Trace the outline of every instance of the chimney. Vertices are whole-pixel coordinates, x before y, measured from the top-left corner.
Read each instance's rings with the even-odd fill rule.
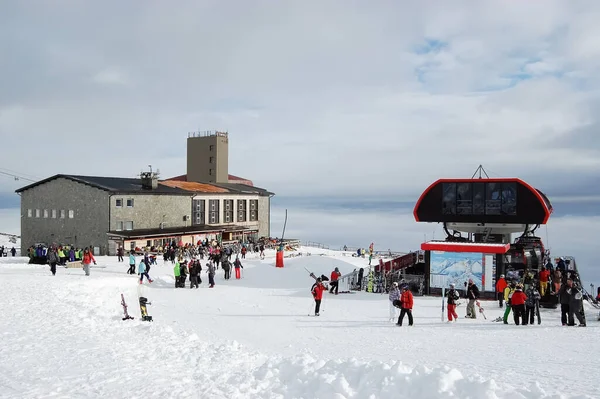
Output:
[[[156,172],[142,172],[140,175],[142,188],[148,190],[153,190],[157,189],[158,185],[158,173]]]

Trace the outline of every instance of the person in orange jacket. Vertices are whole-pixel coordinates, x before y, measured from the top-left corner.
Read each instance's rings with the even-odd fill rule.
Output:
[[[499,307],[501,308],[503,307],[504,291],[508,285],[505,279],[505,275],[503,274],[502,274],[496,284],[496,288],[497,296],[499,303]]]
[[[315,316],[319,316],[321,302],[322,300],[323,293],[326,289],[326,288],[323,283],[321,278],[317,278],[316,282],[313,286],[311,290],[313,297],[315,301]]]
[[[90,264],[93,262],[95,266],[96,262],[94,257],[89,248],[86,248],[83,253],[83,257],[82,262],[84,271],[86,276],[90,276]]]
[[[402,327],[402,322],[405,315],[408,315],[409,326],[413,326],[413,318],[412,314],[413,302],[413,297],[412,293],[409,288],[408,285],[404,285],[402,289],[402,293],[400,298],[401,304],[401,310],[397,325]]]

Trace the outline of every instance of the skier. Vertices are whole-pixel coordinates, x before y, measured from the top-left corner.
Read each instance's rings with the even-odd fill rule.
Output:
[[[534,324],[534,316],[536,312],[536,307],[539,306],[539,301],[541,298],[541,296],[534,284],[527,289],[525,293],[527,297],[525,304],[525,316],[523,324]]]
[[[504,291],[507,286],[507,283],[505,279],[505,275],[503,274],[502,274],[496,284],[496,288],[497,296],[499,303],[499,307],[502,308],[503,306]]]
[[[479,296],[480,295],[478,287],[474,283],[472,279],[468,279],[467,293],[466,298],[467,296],[468,302],[466,312],[467,313],[465,317],[468,318],[476,319],[475,303]]]
[[[413,318],[412,313],[413,301],[413,297],[412,293],[409,289],[409,285],[404,285],[402,288],[402,293],[400,298],[401,304],[401,309],[397,324],[398,326],[402,326],[402,322],[405,315],[408,315],[409,326],[413,326]]]
[[[240,260],[237,256],[236,259],[234,262],[235,271],[236,279],[240,279],[241,277],[241,269],[243,269],[243,265],[242,265]]]
[[[47,260],[50,266],[51,271],[53,276],[55,275],[56,271],[56,266],[59,261],[59,258],[56,251],[54,247],[51,247],[48,251],[47,256]]]
[[[516,288],[516,283],[517,282],[513,281],[505,288],[504,293],[504,299],[507,305],[503,316],[503,322],[504,324],[508,324],[508,317],[512,309],[511,304],[511,299],[514,292]]]
[[[82,259],[83,269],[85,273],[86,277],[90,275],[90,266],[93,261],[94,265],[96,265],[97,264],[93,255],[90,251],[89,248],[85,248]]]
[[[332,271],[330,278],[330,290],[329,292],[333,294],[335,289],[335,295],[338,295],[338,284],[339,284],[338,280],[341,275],[340,271],[339,271],[338,267],[335,267],[334,271]]]
[[[525,304],[527,297],[523,291],[523,285],[519,283],[516,286],[516,288],[511,298],[511,305],[513,313],[515,324],[518,325],[520,324],[520,320],[522,321],[522,325],[528,325],[525,316]]]
[[[321,278],[317,278],[316,282],[312,285],[311,292],[315,301],[315,316],[320,316],[320,307],[322,299],[323,291],[327,290],[326,289],[324,285]]]
[[[130,251],[129,254],[129,268],[127,272],[129,274],[134,274],[135,272],[135,266],[136,262],[135,255],[133,251]]]
[[[215,284],[214,278],[215,272],[215,267],[213,263],[209,261],[207,264],[207,271],[209,279],[209,288],[213,288]]]
[[[143,284],[143,280],[144,276],[145,276],[148,282],[152,284],[153,281],[148,274],[147,269],[147,267],[145,262],[142,258],[139,265],[138,272],[140,276],[139,285]]]
[[[390,321],[394,321],[398,317],[397,312],[397,307],[395,304],[396,301],[400,302],[401,291],[400,293],[399,287],[397,282],[393,282],[392,287],[389,293],[389,313],[390,317],[389,319]]]
[[[448,322],[452,322],[452,321],[456,322],[458,318],[456,311],[456,301],[460,298],[460,294],[455,288],[455,284],[451,283],[450,285],[450,289],[447,294],[447,312]]]

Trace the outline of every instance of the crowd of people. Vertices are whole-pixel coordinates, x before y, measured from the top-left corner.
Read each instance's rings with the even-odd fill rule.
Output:
[[[10,252],[11,256],[15,257],[17,251],[13,245],[13,247],[9,249],[9,248],[4,246],[0,246],[0,257],[7,257]]]

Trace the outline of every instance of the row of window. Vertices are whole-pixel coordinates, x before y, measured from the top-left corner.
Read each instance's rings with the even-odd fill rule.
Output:
[[[237,215],[237,222],[258,221],[258,200],[237,200],[237,208],[235,205],[235,200],[223,200],[223,223],[234,223]],[[194,225],[215,224],[221,223],[220,200],[208,200],[208,212],[206,208],[206,200],[193,200],[193,217],[192,221]],[[208,222],[207,219],[207,213],[208,215]]]
[[[55,219],[58,217],[64,219],[66,214],[66,210],[62,210],[50,209],[52,210],[44,209],[27,209],[27,217],[32,218],[35,213],[35,218],[51,218]],[[74,210],[68,210],[68,218],[74,218]]]
[[[116,231],[131,230],[133,230],[133,221],[117,221],[116,226]]]
[[[123,199],[121,198],[119,198],[115,200],[115,206],[121,208],[119,207],[123,207]],[[133,207],[134,205],[134,199],[132,198],[130,198],[126,200],[126,207]]]
[[[515,182],[472,183],[470,182],[466,183],[443,183],[442,213],[445,215],[501,215],[516,216],[517,212],[517,186]]]

